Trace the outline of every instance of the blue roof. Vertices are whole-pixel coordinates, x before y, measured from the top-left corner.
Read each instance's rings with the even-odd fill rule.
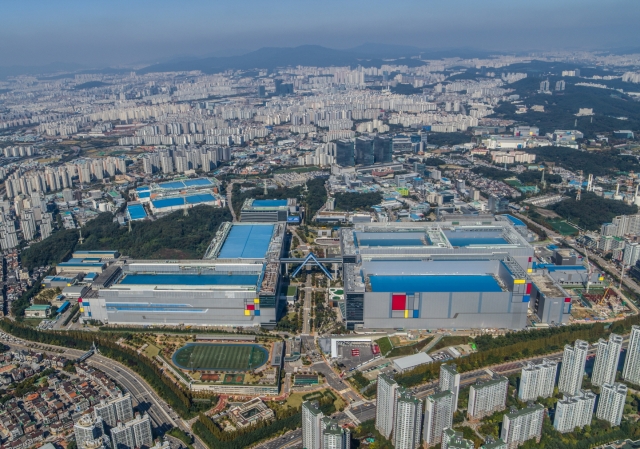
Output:
[[[156,200],[152,200],[152,203],[155,208],[162,208],[178,206],[184,205],[184,199],[181,197],[171,197],[169,198],[163,198]]]
[[[555,265],[549,265],[544,267],[545,268],[550,272],[561,271],[587,271],[587,270],[584,266],[580,265],[563,265],[559,266]]]
[[[138,198],[150,198],[151,192],[149,191],[140,191],[142,192],[138,192]]]
[[[143,206],[139,204],[133,204],[127,206],[127,211],[130,219],[133,220],[138,220],[143,219],[147,217],[146,211],[145,211]]]
[[[509,243],[502,237],[501,231],[485,231],[481,232],[458,230],[452,231],[444,231],[445,234],[452,246],[465,247],[476,245],[490,246],[497,245],[504,245]]]
[[[508,214],[504,215],[511,221],[514,226],[526,226],[524,222],[523,222],[519,219]]]
[[[206,193],[202,194],[193,195],[186,197],[187,204],[196,204],[204,202],[209,202],[214,201],[216,200],[214,196],[209,193]]]
[[[129,273],[119,283],[123,285],[249,285],[253,286],[257,285],[259,276],[254,274],[249,275],[225,274],[208,275],[188,274],[141,274]]]
[[[254,200],[252,204],[252,206],[257,207],[277,207],[286,206],[287,204],[287,200]]]
[[[180,189],[185,187],[185,184],[181,181],[168,181],[170,182],[165,182],[158,184],[158,188],[159,187],[163,189]]]
[[[486,275],[407,275],[385,276],[374,275],[370,277],[372,291],[375,292],[501,292],[502,290],[497,282],[492,276]]]
[[[67,267],[76,266],[80,266],[89,268],[90,267],[95,267],[99,268],[104,266],[104,263],[100,262],[96,262],[90,263],[84,262],[78,259],[72,259],[71,261],[59,263],[58,266],[69,266]]]
[[[195,179],[189,179],[184,181],[184,183],[186,187],[207,186],[212,186],[213,184],[209,179],[205,178],[199,178]]]
[[[270,224],[263,224],[259,225],[234,225],[228,235],[217,258],[263,258],[267,251],[273,232],[274,225]]]
[[[73,254],[86,255],[107,255],[114,256],[118,252],[115,250],[75,250],[74,249]]]
[[[148,186],[144,186],[136,188],[136,190],[137,192],[150,191],[150,187]]]

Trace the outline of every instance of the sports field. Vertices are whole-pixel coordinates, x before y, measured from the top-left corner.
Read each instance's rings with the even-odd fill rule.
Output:
[[[562,235],[574,235],[578,234],[578,229],[572,226],[563,220],[549,220],[549,224],[558,232]]]
[[[266,363],[268,358],[268,351],[264,348],[258,345],[252,344],[197,344],[191,343],[177,350],[173,356],[173,363],[180,368],[191,370],[215,370],[238,371],[248,371],[259,367]]]

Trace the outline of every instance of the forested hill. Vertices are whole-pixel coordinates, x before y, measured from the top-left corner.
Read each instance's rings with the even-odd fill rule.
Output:
[[[198,206],[189,210],[189,215],[185,217],[180,210],[154,221],[132,222],[132,232],[112,221],[114,217],[111,213],[103,213],[82,228],[82,233],[85,240],[81,246],[78,242],[78,230],[65,230],[57,232],[43,241],[32,245],[22,253],[22,265],[29,268],[61,262],[69,257],[74,250],[88,250],[111,249],[117,250],[123,254],[136,258],[148,258],[197,259],[202,258],[220,224],[225,221],[232,221],[228,208],[214,208],[207,206]]]
[[[618,215],[631,215],[637,213],[638,207],[634,205],[628,205],[621,201],[603,198],[591,192],[584,192],[581,196],[581,200],[577,202],[575,198],[570,198],[548,207],[564,218],[572,221],[581,227],[590,230],[598,230],[603,223],[611,222],[614,217]]]

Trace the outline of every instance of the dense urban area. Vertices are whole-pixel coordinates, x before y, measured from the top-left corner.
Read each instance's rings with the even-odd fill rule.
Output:
[[[640,446],[640,141],[640,55],[584,51],[430,59],[419,55],[313,66],[282,54],[265,67],[202,67],[187,61],[136,68],[28,74],[0,77],[0,246],[2,253],[2,317],[0,321],[0,442],[3,448],[324,449],[622,448]]]

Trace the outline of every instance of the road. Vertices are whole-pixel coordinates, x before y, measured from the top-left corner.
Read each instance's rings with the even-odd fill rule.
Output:
[[[307,275],[304,289],[305,293],[303,308],[303,328],[302,335],[311,335],[311,303],[313,292],[311,285],[311,275]]]
[[[227,184],[226,189],[226,198],[227,204],[231,213],[233,222],[237,222],[237,220],[234,209],[233,208],[232,198],[232,194],[234,182],[232,181],[231,181]]]

